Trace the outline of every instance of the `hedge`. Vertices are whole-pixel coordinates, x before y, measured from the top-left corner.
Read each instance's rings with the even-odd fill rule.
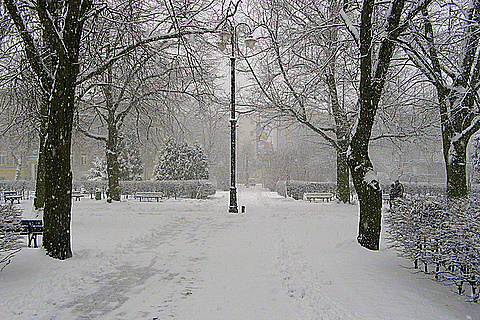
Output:
[[[297,181],[294,180],[290,181],[281,181],[277,182],[276,189],[277,193],[282,196],[286,197],[287,196],[291,197],[297,200],[303,199],[304,193],[318,192],[316,193],[328,192],[335,193],[336,189],[336,183],[332,182],[315,182]]]
[[[28,190],[32,191],[35,190],[35,182],[33,181],[21,180],[0,180],[0,190],[14,190],[20,193],[24,191]]]
[[[297,200],[303,199],[303,194],[309,192],[327,192],[336,193],[336,182],[317,182],[297,181],[293,180],[291,181],[278,181],[276,184],[275,191],[280,195],[285,197],[288,196],[292,197]],[[418,195],[439,196],[444,196],[446,193],[446,185],[414,183],[404,183],[405,194],[414,196]],[[480,195],[480,185],[473,185],[470,191],[471,195]],[[389,185],[382,185],[383,192],[388,194]],[[353,185],[351,187],[351,191],[355,192]]]
[[[120,186],[121,194],[126,196],[133,195],[137,192],[162,192],[168,197],[186,197],[190,198],[203,199],[211,195],[215,194],[216,190],[211,182],[207,180],[174,180],[164,181],[150,180],[148,181],[120,181]],[[98,190],[105,192],[108,187],[107,181],[77,181],[73,183],[73,189],[78,190],[85,189],[85,191],[92,194]]]
[[[0,204],[0,270],[6,267],[5,266],[9,264],[14,255],[20,250],[19,236],[16,231],[19,227],[21,219],[21,211],[18,207],[11,205],[6,205]]]
[[[432,197],[416,196],[409,199],[399,199],[394,202],[391,211],[385,215],[385,221],[387,225],[387,239],[402,257],[412,260],[415,268],[422,267],[422,271],[427,274],[433,274],[436,280],[456,286],[459,294],[465,293],[464,283],[469,285],[471,301],[477,302],[479,298],[478,288],[480,283],[480,204],[474,196],[467,199],[450,199],[439,196]]]

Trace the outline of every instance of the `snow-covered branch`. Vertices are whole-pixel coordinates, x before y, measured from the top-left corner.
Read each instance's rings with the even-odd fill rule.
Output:
[[[348,31],[349,31],[352,36],[354,40],[357,45],[358,46],[360,42],[360,35],[359,31],[353,24],[353,23],[346,13],[343,8],[340,11],[340,15],[346,26]]]

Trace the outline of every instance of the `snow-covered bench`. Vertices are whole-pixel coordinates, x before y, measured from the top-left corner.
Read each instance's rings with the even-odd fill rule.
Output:
[[[43,221],[41,220],[21,220],[19,232],[19,234],[23,235],[27,235],[28,243],[28,247],[30,247],[33,241],[34,248],[38,248],[37,241],[37,235],[42,235],[43,233]]]
[[[20,201],[23,197],[24,196],[20,195],[15,191],[4,191],[3,194],[4,200],[5,202],[10,201],[12,205],[15,200],[18,202],[16,203],[20,203]]]
[[[79,191],[72,191],[71,195],[73,199],[74,197],[76,201],[79,201],[83,196],[84,198],[84,194]]]
[[[305,201],[306,200],[307,200],[311,202],[312,200],[314,201],[318,199],[322,200],[323,201],[328,201],[326,202],[333,200],[334,196],[334,194],[332,193],[304,193],[303,197]]]
[[[159,202],[159,200],[164,198],[164,194],[161,192],[137,192],[134,196],[135,199],[139,199],[141,203],[142,199],[148,199],[146,200],[152,199],[156,199],[157,202]]]

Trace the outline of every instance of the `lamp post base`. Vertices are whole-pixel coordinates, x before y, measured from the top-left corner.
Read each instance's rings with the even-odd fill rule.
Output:
[[[237,196],[237,189],[234,187],[230,187],[230,202],[229,213],[238,213]]]

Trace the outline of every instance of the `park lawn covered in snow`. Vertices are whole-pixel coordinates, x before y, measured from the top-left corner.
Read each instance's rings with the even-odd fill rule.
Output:
[[[46,256],[43,249],[23,248],[0,274],[0,319],[229,319],[328,319],[430,319],[435,320],[480,319],[480,305],[466,302],[467,297],[456,295],[454,287],[444,286],[430,277],[411,269],[411,262],[397,257],[384,241],[379,252],[366,251],[355,242],[358,211],[357,206],[334,203],[312,203],[283,198],[257,187],[239,189],[239,205],[246,205],[246,215],[228,215],[228,192],[219,192],[208,200],[171,199],[158,203],[128,199],[116,204],[86,199],[73,202],[72,237],[74,257],[65,261],[54,260]],[[21,203],[25,218],[35,218],[29,201]]]

